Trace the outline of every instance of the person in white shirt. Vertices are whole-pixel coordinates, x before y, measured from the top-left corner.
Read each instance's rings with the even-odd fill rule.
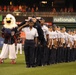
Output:
[[[66,57],[66,62],[69,62],[70,60],[70,45],[71,41],[70,43],[71,39],[70,41],[71,34],[70,36],[70,30],[67,31],[68,34],[67,39],[68,39],[67,42],[67,47],[65,48],[67,48],[66,52],[67,50]]]
[[[60,26],[57,26],[57,31],[56,29],[57,35],[57,44],[58,44],[56,56],[57,58],[57,63],[60,63],[61,59],[60,61],[61,56],[60,58],[61,51],[60,48],[60,40],[61,34],[61,30]]]
[[[27,68],[28,67],[35,67],[34,64],[35,66],[34,61],[34,56],[35,46],[37,46],[37,39],[38,35],[37,30],[33,27],[34,23],[31,18],[29,21],[29,26],[24,28],[22,28],[22,32],[23,30],[26,34],[26,39],[24,45],[24,51],[26,63]]]
[[[74,37],[73,35],[74,39],[74,62],[76,59],[76,31],[74,29]]]
[[[17,48],[16,53],[17,54],[18,54],[18,50],[20,50],[20,54],[22,54],[22,38],[19,36],[17,39],[17,43],[16,50]]]
[[[74,35],[75,35],[73,31],[71,31],[70,40],[70,62],[73,61],[75,61],[74,56],[75,55],[74,50],[75,43],[75,39]]]
[[[52,34],[52,43],[51,56],[51,64],[53,64],[57,63],[56,52],[57,54],[57,31],[56,33],[57,26],[55,25],[53,25],[52,28],[53,29]]]
[[[65,58],[66,52],[66,35],[67,37],[66,32],[66,28],[64,27],[63,26],[61,30],[60,41],[60,57],[61,61],[59,62],[65,62],[66,56]]]
[[[52,61],[53,57],[51,51],[52,51],[53,41],[52,37],[53,33],[51,32],[53,32],[52,27],[51,25],[49,28],[49,38],[48,42],[49,40],[48,45],[48,51],[49,49],[48,56],[48,65],[52,64]]]

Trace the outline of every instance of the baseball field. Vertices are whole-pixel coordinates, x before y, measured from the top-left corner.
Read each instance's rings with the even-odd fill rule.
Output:
[[[0,75],[76,75],[76,62],[64,63],[54,64],[46,66],[40,67],[30,68],[26,68],[24,57],[24,54],[20,55],[20,54],[17,55],[16,64],[10,64],[10,60],[8,59],[5,60],[3,64],[0,64]]]

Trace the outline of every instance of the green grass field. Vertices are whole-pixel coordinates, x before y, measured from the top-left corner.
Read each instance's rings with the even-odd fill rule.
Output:
[[[47,66],[41,67],[30,68],[26,68],[26,66],[24,60],[24,54],[22,55],[18,54],[16,61],[18,63],[14,64],[10,64],[10,60],[9,59],[5,60],[3,64],[0,64],[0,75],[76,75],[76,62],[66,63],[55,64]]]

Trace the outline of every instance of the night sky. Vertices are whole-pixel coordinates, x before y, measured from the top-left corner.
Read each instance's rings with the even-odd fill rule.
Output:
[[[34,4],[38,4],[41,0],[4,0],[0,0],[0,5],[9,5],[10,3],[10,1],[14,2],[13,3],[13,5],[17,5],[24,4],[28,5],[32,4],[30,5]]]
[[[40,6],[40,2],[43,1],[48,1],[47,5],[46,6],[46,7],[50,7],[52,2],[52,1],[56,1],[54,0],[0,0],[0,5],[10,5],[10,1],[12,1],[13,5],[22,5],[33,6],[34,4],[38,6]],[[76,0],[64,0],[65,2],[65,7],[69,7],[72,2],[74,8],[76,9]]]
[[[30,7],[32,7],[34,5],[40,7],[42,7],[41,3],[40,5],[41,1],[48,1],[48,2],[45,7],[50,7],[53,0],[0,0],[0,5],[10,5],[10,1],[12,1],[12,4],[15,5],[26,5]],[[43,7],[44,7],[44,6],[43,5]]]

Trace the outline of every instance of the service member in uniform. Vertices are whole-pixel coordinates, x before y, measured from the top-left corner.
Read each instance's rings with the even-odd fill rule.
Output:
[[[28,67],[35,67],[34,60],[34,56],[35,46],[37,46],[37,40],[38,34],[36,28],[33,27],[34,23],[31,18],[28,23],[29,26],[24,28],[22,28],[22,32],[23,30],[26,34],[26,38],[24,46],[24,51],[26,63],[27,68]]]
[[[76,31],[74,29],[74,37],[73,35],[74,41],[74,47],[73,45],[74,51],[74,62],[76,59]]]
[[[40,46],[45,44],[45,42],[46,42],[44,37],[44,33],[41,27],[40,22],[34,15],[32,18],[32,19],[34,23],[34,24],[33,28],[34,26],[37,30],[38,34],[38,45],[35,50],[35,57],[34,55],[35,59],[35,63],[37,66],[41,66],[41,62],[38,62],[41,60],[43,62],[41,59],[40,55],[41,56],[42,55],[40,51],[42,50]]]
[[[41,49],[42,53],[42,57],[41,59],[42,61],[42,65],[47,65],[48,57],[48,50],[47,46],[49,37],[49,32],[48,28],[45,24],[45,21],[42,17],[40,20],[41,27],[43,31],[45,40],[46,40],[44,44],[42,46],[42,51]]]
[[[38,64],[37,63],[37,55],[39,52],[38,53],[38,48],[40,49],[39,45],[42,44],[44,44],[46,41],[45,40],[43,31],[39,22],[39,20],[36,20],[38,19],[34,16],[30,19],[32,19],[34,23],[33,27],[37,29],[38,35],[38,44],[39,44],[37,49],[37,46],[34,53],[35,54],[34,58],[35,58],[34,62],[36,65],[40,65]],[[18,26],[20,26],[19,30],[23,27],[28,27],[28,22],[25,21],[23,22]]]
[[[59,26],[57,26],[57,31],[56,29],[57,35],[57,44],[58,44],[56,56],[57,57],[56,60],[58,64],[60,61],[60,41],[61,31]]]
[[[48,51],[49,49],[48,58],[48,64],[49,66],[52,62],[52,60],[51,55],[53,54],[51,54],[53,42],[52,35],[53,37],[52,31],[53,33],[52,26],[50,26],[49,29],[49,38],[48,42],[49,40],[48,45]]]
[[[57,31],[56,33],[57,26],[55,25],[53,25],[52,30],[53,28],[52,35],[52,39],[53,41],[51,53],[51,64],[53,64],[57,63],[56,55],[57,51],[58,44],[57,43]]]

